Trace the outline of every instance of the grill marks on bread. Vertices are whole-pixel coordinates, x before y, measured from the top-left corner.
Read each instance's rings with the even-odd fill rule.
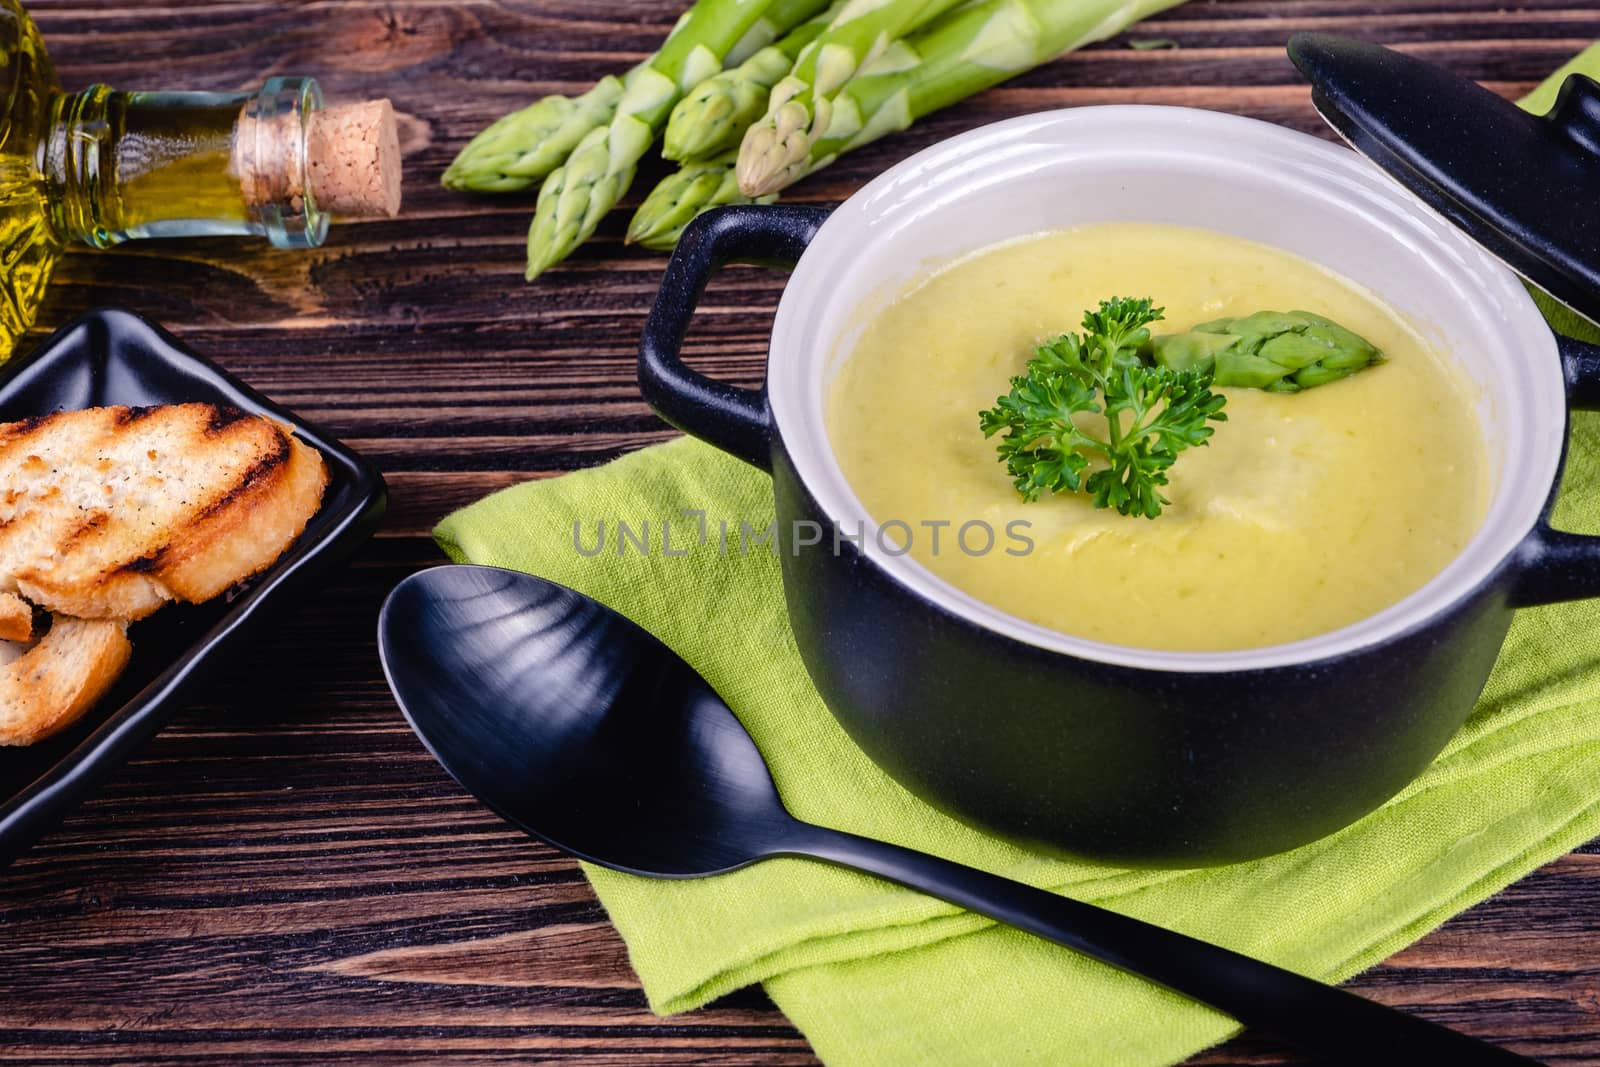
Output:
[[[318,506],[328,478],[320,454],[271,421],[230,408],[188,404],[148,408],[110,407],[55,414],[0,426],[0,591],[18,593],[49,610],[85,618],[141,619],[170,599],[204,601],[271,564],[294,541]]]

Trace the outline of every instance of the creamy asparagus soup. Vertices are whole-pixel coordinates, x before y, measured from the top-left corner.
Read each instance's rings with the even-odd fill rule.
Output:
[[[1474,412],[1474,385],[1380,300],[1348,280],[1283,251],[1215,233],[1153,224],[1114,223],[1052,232],[988,248],[930,272],[868,321],[832,384],[826,405],[831,444],[847,479],[873,519],[932,571],[977,598],[1024,619],[1085,638],[1155,650],[1231,650],[1282,643],[1330,631],[1384,609],[1426,583],[1465,546],[1486,512],[1489,490],[1485,448]],[[1044,340],[1078,327],[1085,311],[1111,295],[1150,296],[1166,317],[1149,328],[1158,335],[1253,312],[1304,310],[1337,322],[1382,349],[1384,362],[1345,378],[1292,394],[1218,385],[1227,416],[1206,445],[1183,450],[1161,491],[1169,501],[1155,519],[1095,507],[1086,492],[1047,492],[1027,503],[979,426],[978,413],[994,404]]]

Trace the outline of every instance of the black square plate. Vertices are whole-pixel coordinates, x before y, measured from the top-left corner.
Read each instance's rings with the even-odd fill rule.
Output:
[[[297,437],[321,450],[331,478],[320,509],[291,548],[267,570],[225,596],[201,605],[170,605],[130,628],[131,662],[110,693],[69,730],[25,748],[0,748],[0,865],[8,863],[51,826],[102,776],[155,734],[181,705],[183,694],[265,615],[343,563],[373,533],[387,505],[383,477],[364,459],[183,346],[159,327],[128,311],[105,309],[88,313],[60,330],[29,357],[18,359],[0,373],[0,423],[52,412],[108,405],[142,406],[203,401],[267,415],[294,428]]]

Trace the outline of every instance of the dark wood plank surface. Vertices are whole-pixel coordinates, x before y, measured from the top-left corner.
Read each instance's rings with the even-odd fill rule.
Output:
[[[122,304],[152,316],[265,391],[374,457],[389,477],[394,507],[382,533],[339,581],[249,652],[61,827],[0,877],[0,1063],[117,1065],[148,1064],[801,1064],[814,1062],[805,1041],[757,991],[744,991],[698,1013],[662,1020],[649,1014],[617,939],[574,865],[510,831],[458,791],[405,729],[378,672],[371,633],[380,598],[402,576],[439,558],[425,534],[443,512],[503,485],[591,465],[670,435],[636,396],[633,347],[662,265],[659,257],[620,246],[623,212],[568,264],[531,287],[520,282],[528,201],[476,199],[440,190],[436,178],[455,150],[485,122],[543,92],[575,89],[648,53],[678,13],[678,0],[390,0],[264,3],[256,0],[39,0],[31,5],[70,88],[96,80],[127,88],[249,89],[270,73],[314,73],[332,96],[390,95],[403,117],[407,208],[399,220],[338,228],[325,250],[299,255],[228,241],[161,242],[67,260],[40,324],[50,328],[90,305]],[[1600,34],[1600,12],[1590,0],[1194,0],[1134,31],[1179,41],[1180,50],[1134,52],[1119,38],[1056,62],[848,158],[797,188],[792,199],[832,203],[911,151],[977,124],[1039,108],[1111,102],[1183,104],[1234,111],[1317,132],[1321,127],[1281,45],[1298,28],[1338,30],[1400,45],[1516,95]],[[1600,850],[1592,846],[1537,872],[1351,984],[1363,993],[1557,1063],[1600,1063]],[[702,365],[740,383],[758,382],[781,276],[752,269],[716,283],[696,323],[692,349]],[[1293,1062],[1249,1035],[1200,1058],[1205,1065]]]

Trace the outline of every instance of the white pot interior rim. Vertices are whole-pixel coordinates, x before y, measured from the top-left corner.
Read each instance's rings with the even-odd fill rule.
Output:
[[[777,431],[798,475],[825,515],[846,530],[866,529],[861,551],[908,590],[974,624],[1040,648],[1098,662],[1165,671],[1218,672],[1269,668],[1312,662],[1383,643],[1470,595],[1503,564],[1537,521],[1559,469],[1566,428],[1564,380],[1554,337],[1515,274],[1361,157],[1343,147],[1261,121],[1189,108],[1118,105],[1069,109],[1008,120],[952,138],[912,156],[868,184],[827,219],[797,265],[780,301],[772,336],[767,389]],[[878,527],[846,481],[829,445],[824,416],[826,386],[848,353],[866,299],[888,297],[931,265],[1009,238],[1071,225],[1113,220],[1167,222],[1233,233],[1295,252],[1378,292],[1438,347],[1461,363],[1481,388],[1478,417],[1489,442],[1493,486],[1488,514],[1467,547],[1429,583],[1390,607],[1338,630],[1296,642],[1230,652],[1169,652],[1089,641],[1020,619],[953,586],[908,555],[885,552],[872,534]]]

